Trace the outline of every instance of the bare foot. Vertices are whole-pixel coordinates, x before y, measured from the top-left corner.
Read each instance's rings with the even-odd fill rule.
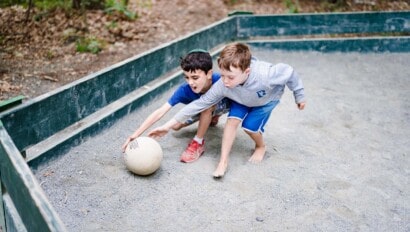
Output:
[[[219,163],[216,169],[213,173],[213,177],[215,178],[219,178],[223,177],[225,173],[227,170],[227,163]]]
[[[266,152],[266,146],[261,146],[263,147],[256,147],[254,152],[253,154],[248,161],[252,163],[260,163],[263,159]]]

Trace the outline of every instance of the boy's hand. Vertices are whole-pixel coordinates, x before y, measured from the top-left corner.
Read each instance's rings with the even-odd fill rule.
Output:
[[[128,144],[135,139],[131,137],[131,136],[129,137],[128,137],[124,144],[122,146],[122,152],[124,153]]]
[[[299,110],[303,110],[305,106],[305,102],[302,102],[297,104]]]
[[[158,139],[158,138],[162,137],[168,133],[169,129],[163,126],[159,127],[158,127],[154,129],[150,132],[149,131],[148,136],[154,138],[154,139]]]
[[[180,124],[180,123],[174,119],[172,119],[168,121],[168,122],[161,126],[156,128],[150,132],[148,134],[149,137],[151,137],[155,139],[157,139],[167,134],[168,132],[171,128],[176,128],[174,127]]]

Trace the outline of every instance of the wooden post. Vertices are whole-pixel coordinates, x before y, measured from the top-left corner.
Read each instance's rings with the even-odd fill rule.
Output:
[[[1,172],[0,175],[0,232],[5,232],[6,230],[5,223],[6,225],[5,218],[5,213],[4,208],[3,197],[4,187],[1,180]]]

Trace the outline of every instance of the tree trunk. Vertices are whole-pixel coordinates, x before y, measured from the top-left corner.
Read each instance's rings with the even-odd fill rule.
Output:
[[[72,0],[72,8],[75,9],[81,9],[81,0]]]
[[[28,7],[26,13],[26,17],[25,22],[27,23],[29,21],[30,15],[33,5],[33,1],[31,0],[29,0],[28,5]]]

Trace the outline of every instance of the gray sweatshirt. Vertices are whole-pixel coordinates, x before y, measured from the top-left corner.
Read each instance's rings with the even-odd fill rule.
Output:
[[[252,58],[249,76],[243,85],[239,85],[233,88],[229,88],[225,87],[221,78],[204,94],[198,99],[187,105],[178,112],[174,117],[178,122],[184,122],[190,117],[197,114],[214,105],[225,97],[248,107],[255,107],[264,105],[272,101],[280,99],[284,92],[285,86],[287,86],[293,93],[297,104],[305,101],[304,87],[296,72],[295,72],[291,66],[281,63],[274,65],[268,62],[260,61],[255,58]]]

